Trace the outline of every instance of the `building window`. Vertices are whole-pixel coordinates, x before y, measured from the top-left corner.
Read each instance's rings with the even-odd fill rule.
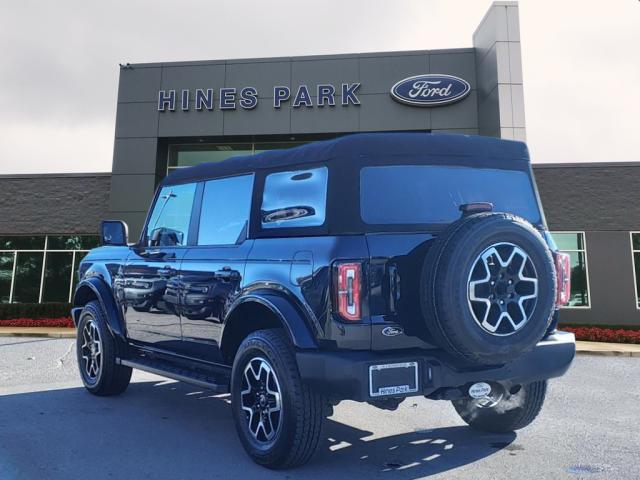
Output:
[[[636,293],[636,306],[640,309],[640,242],[640,232],[631,232],[631,244],[633,259],[633,268],[635,285]],[[0,285],[0,296],[2,291]],[[0,268],[2,268],[1,263],[0,264]]]
[[[95,235],[43,235],[39,236],[0,236],[0,303],[12,303],[69,302],[77,280],[75,273],[81,260],[88,251],[99,245],[99,237]]]
[[[288,141],[286,142],[257,142],[214,144],[182,145],[170,145],[169,150],[167,174],[177,169],[193,166],[207,162],[219,162],[231,157],[247,155],[251,155],[270,150],[292,148],[308,142],[294,141]]]
[[[0,303],[9,303],[11,296],[11,290],[13,274],[13,271],[15,256],[14,252],[2,252],[0,255]]]
[[[590,296],[588,276],[587,253],[584,232],[552,232],[553,238],[559,250],[570,255],[571,269],[571,294],[569,302],[564,308],[590,308]]]

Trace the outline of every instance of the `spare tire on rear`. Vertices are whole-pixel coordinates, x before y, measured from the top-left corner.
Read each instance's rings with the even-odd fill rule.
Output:
[[[421,306],[428,330],[436,343],[450,353],[478,365],[493,365],[507,363],[533,348],[546,332],[555,309],[556,275],[552,254],[540,233],[527,221],[512,214],[485,212],[464,217],[447,227],[437,238],[427,253],[421,275]]]

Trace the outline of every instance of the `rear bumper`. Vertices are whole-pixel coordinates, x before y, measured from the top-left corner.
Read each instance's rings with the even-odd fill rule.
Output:
[[[299,369],[303,381],[334,399],[364,401],[380,399],[380,396],[372,397],[370,391],[369,367],[375,365],[415,362],[418,364],[418,391],[410,394],[388,395],[392,397],[431,395],[440,389],[460,387],[474,382],[508,381],[518,385],[561,376],[567,371],[575,355],[575,338],[572,333],[556,332],[537,344],[534,349],[509,364],[491,367],[475,368],[466,367],[453,359],[444,352],[427,350],[384,353],[356,351],[352,352],[318,351],[300,350],[296,354]]]

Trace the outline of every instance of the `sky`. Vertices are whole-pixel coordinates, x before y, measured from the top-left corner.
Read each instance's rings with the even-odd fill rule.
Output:
[[[196,60],[472,47],[472,34],[492,2],[483,0],[338,0],[218,1],[112,0],[105,2],[67,0],[48,1],[0,0],[0,174],[111,171],[119,63]],[[520,15],[527,140],[534,162],[640,161],[640,0],[520,0]]]

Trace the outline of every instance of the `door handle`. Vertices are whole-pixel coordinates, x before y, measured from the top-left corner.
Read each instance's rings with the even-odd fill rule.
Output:
[[[144,250],[139,252],[139,255],[144,258],[154,259],[158,258],[168,259],[175,258],[175,253],[156,249],[151,250]]]
[[[164,266],[166,267],[157,270],[157,272],[160,276],[164,276],[168,277],[173,275],[176,273],[176,269],[173,268],[169,266]]]
[[[216,271],[214,276],[218,279],[225,280],[225,281],[238,280],[240,277],[240,273],[236,270],[232,270],[231,267],[224,267],[221,269]]]

